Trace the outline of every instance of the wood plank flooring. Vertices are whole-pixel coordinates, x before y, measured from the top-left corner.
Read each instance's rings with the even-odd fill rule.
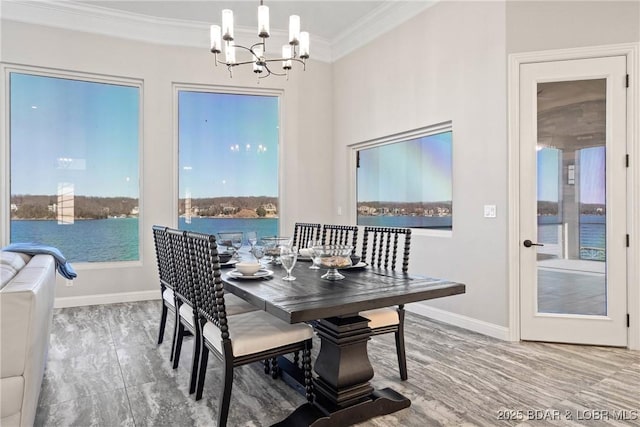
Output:
[[[376,387],[392,387],[412,399],[412,406],[398,413],[365,422],[360,426],[546,426],[551,425],[640,426],[640,352],[611,348],[541,343],[511,343],[498,340],[407,313],[406,338],[409,380],[399,381],[393,336],[389,334],[373,338],[369,344],[370,359],[375,370],[373,382]],[[50,351],[36,418],[35,426],[215,426],[222,368],[210,357],[203,400],[196,402],[187,392],[192,347],[190,338],[184,346],[179,368],[173,371],[169,362],[170,332],[161,346],[155,344],[160,312],[159,300],[133,303],[59,309],[54,312]],[[264,375],[259,364],[237,368],[232,395],[229,426],[262,426],[277,422],[305,400],[283,383]]]

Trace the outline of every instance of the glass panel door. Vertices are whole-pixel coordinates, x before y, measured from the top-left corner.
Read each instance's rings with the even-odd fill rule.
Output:
[[[521,64],[519,99],[519,126],[520,324],[521,339],[601,345],[627,345],[626,315],[627,311],[626,194],[627,169],[624,162],[626,150],[626,57],[619,56]]]
[[[583,80],[537,83],[537,194],[538,198],[537,207],[538,243],[545,245],[537,248],[538,292],[538,312],[607,316],[606,263],[606,222],[607,218],[605,157],[606,153],[606,79]]]

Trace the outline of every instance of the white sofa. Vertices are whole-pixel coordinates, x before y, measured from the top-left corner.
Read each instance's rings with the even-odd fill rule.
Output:
[[[33,426],[47,357],[55,291],[55,281],[56,267],[54,258],[49,255],[41,255],[31,256],[12,252],[0,251],[0,402],[0,425],[4,427],[13,426]]]

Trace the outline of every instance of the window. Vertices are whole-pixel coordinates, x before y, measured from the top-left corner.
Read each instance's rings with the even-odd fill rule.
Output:
[[[362,225],[452,230],[452,133],[450,123],[446,126],[430,127],[368,142],[357,147],[357,224]]]
[[[273,95],[237,94],[178,89],[179,190],[179,228],[214,234],[223,231],[256,231],[259,237],[278,235],[279,117],[279,96]]]
[[[10,91],[10,198],[10,242],[36,242],[57,247],[71,262],[139,261],[139,225],[138,221],[139,197],[140,85],[135,82],[83,80],[73,75],[44,75],[10,70],[8,74]]]

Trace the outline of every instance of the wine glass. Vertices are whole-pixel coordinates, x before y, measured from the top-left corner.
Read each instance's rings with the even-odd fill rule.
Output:
[[[253,248],[256,244],[258,240],[257,236],[257,232],[253,231],[249,231],[246,233],[247,239],[247,240],[251,248]]]
[[[243,234],[241,233],[237,233],[233,234],[231,239],[232,247],[234,248],[235,252],[235,257],[239,259],[239,250],[240,250],[242,246],[242,242]]]
[[[293,276],[291,276],[291,272],[295,264],[297,259],[298,251],[297,247],[293,246],[294,247],[280,247],[280,262],[287,272],[287,275],[282,279],[287,281],[291,281],[297,279]]]
[[[311,257],[312,263],[309,269],[317,270],[320,269],[320,259],[319,257],[314,250],[313,251],[314,246],[318,246],[322,244],[320,240],[309,240],[308,245],[307,243],[307,248],[311,253]]]
[[[265,249],[264,246],[260,245],[254,245],[251,249],[250,251],[254,257],[255,257],[257,262],[261,264],[260,260],[264,257],[265,253]]]

